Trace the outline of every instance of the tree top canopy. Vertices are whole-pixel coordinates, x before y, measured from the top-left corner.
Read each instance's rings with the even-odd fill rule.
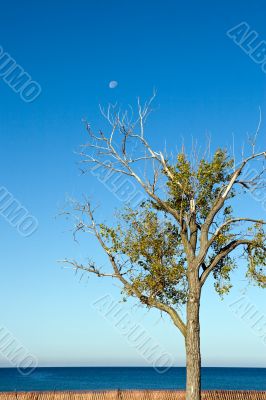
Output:
[[[86,124],[89,140],[81,152],[83,163],[91,168],[99,168],[105,171],[128,176],[146,193],[146,199],[134,209],[128,205],[118,214],[116,223],[110,226],[95,221],[93,209],[88,201],[83,204],[75,203],[74,209],[81,213],[77,218],[76,231],[86,231],[94,234],[105,251],[110,261],[111,271],[104,271],[91,262],[86,266],[74,261],[68,261],[75,267],[95,274],[100,277],[106,276],[117,278],[122,284],[124,296],[133,295],[149,307],[156,307],[169,314],[181,331],[185,334],[185,326],[176,312],[177,307],[186,303],[189,289],[188,278],[189,273],[195,274],[201,288],[209,275],[213,273],[215,288],[221,296],[228,292],[231,286],[230,273],[237,265],[237,259],[241,257],[246,260],[248,279],[262,287],[266,287],[266,242],[265,221],[256,219],[248,209],[244,217],[235,213],[232,206],[253,188],[265,188],[263,177],[265,170],[264,163],[266,151],[255,152],[255,145],[248,157],[244,157],[236,167],[236,160],[224,149],[217,149],[212,156],[205,155],[201,157],[192,149],[192,156],[188,156],[183,149],[173,157],[167,156],[166,152],[156,151],[151,147],[144,135],[144,126],[151,109],[151,101],[141,106],[138,101],[138,114],[135,120],[126,112],[122,114],[110,105],[103,114],[109,125],[108,133],[101,131],[96,135],[87,122]],[[247,166],[256,161],[256,173],[251,176],[247,172]]]

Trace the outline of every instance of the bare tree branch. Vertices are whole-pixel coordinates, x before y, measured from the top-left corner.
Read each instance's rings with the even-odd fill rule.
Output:
[[[236,182],[238,178],[241,174],[246,165],[251,161],[257,158],[262,157],[266,158],[266,152],[259,152],[261,153],[254,154],[247,158],[242,162],[240,166],[232,175],[229,183],[225,189],[221,193],[216,200],[201,229],[201,240],[200,253],[198,259],[199,261],[198,266],[200,266],[202,261],[205,257],[207,253],[209,246],[208,236],[210,227],[219,211],[221,210],[233,186]]]
[[[249,218],[233,218],[226,221],[220,226],[219,226],[214,234],[211,238],[208,243],[209,245],[212,244],[219,235],[223,229],[224,228],[229,225],[239,222],[249,222],[257,224],[265,225],[266,223],[266,221],[262,220],[253,219]]]
[[[99,243],[105,252],[108,258],[113,269],[114,273],[105,273],[95,267],[94,263],[90,263],[89,267],[74,261],[64,260],[61,262],[67,263],[71,265],[77,270],[82,270],[86,272],[92,273],[100,277],[109,277],[118,279],[122,284],[128,293],[134,294],[142,303],[149,307],[153,307],[165,312],[170,316],[174,323],[185,337],[186,333],[186,326],[179,315],[175,309],[168,305],[154,299],[155,298],[149,297],[144,295],[128,281],[125,277],[126,273],[122,273],[121,268],[117,263],[115,256],[105,242],[102,237],[98,229],[94,218],[93,211],[89,202],[87,201],[86,205],[80,209],[87,213],[92,224],[87,226],[92,230]]]
[[[222,248],[216,256],[212,261],[210,265],[206,267],[205,271],[203,273],[200,278],[201,286],[203,286],[206,280],[209,275],[214,269],[217,266],[218,262],[228,255],[236,248],[242,245],[252,245],[254,241],[250,240],[244,239],[242,240],[234,240]]]

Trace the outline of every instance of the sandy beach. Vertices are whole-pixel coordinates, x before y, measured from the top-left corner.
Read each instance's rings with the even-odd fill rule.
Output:
[[[71,392],[67,391],[63,392],[62,391],[32,392],[0,392],[0,400],[15,400],[13,399],[22,400],[185,400],[185,392],[181,391],[123,391],[117,390],[115,391],[96,391],[92,392],[88,391],[75,391]],[[266,400],[266,391],[204,391],[202,393],[202,400],[235,400],[233,399],[242,400]]]

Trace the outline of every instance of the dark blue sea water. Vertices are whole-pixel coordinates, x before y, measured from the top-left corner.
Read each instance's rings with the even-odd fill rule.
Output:
[[[61,390],[82,390],[121,389],[185,389],[185,368],[172,368],[161,375],[152,368],[129,368],[119,367],[107,368],[103,367],[95,368],[85,368],[38,368],[28,376],[22,376],[16,369],[10,368],[0,368],[0,391]],[[202,383],[203,389],[266,390],[266,368],[203,368],[202,373]]]

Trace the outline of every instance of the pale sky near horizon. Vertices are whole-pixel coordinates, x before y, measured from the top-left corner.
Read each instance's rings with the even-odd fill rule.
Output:
[[[39,222],[38,230],[29,237],[23,237],[0,215],[1,288],[0,293],[1,314],[0,327],[7,329],[37,358],[40,366],[75,365],[101,366],[118,365],[147,365],[145,358],[114,326],[114,321],[104,317],[94,305],[96,300],[108,295],[116,301],[120,299],[119,287],[114,282],[94,279],[80,280],[71,270],[63,268],[56,260],[92,257],[100,264],[106,261],[95,241],[82,239],[79,244],[73,241],[70,224],[58,215],[64,204],[66,196],[80,197],[85,192],[101,205],[98,214],[99,218],[111,219],[113,211],[122,204],[112,192],[93,176],[80,174],[76,150],[86,139],[82,120],[85,116],[97,130],[102,125],[98,105],[116,101],[121,105],[135,104],[137,96],[147,99],[155,87],[157,91],[156,106],[146,132],[155,148],[179,149],[183,140],[190,146],[192,137],[203,147],[207,136],[211,136],[212,148],[232,146],[234,136],[235,150],[239,156],[248,134],[256,130],[260,107],[262,112],[262,124],[258,142],[258,150],[265,149],[266,90],[266,74],[258,64],[225,33],[243,21],[257,32],[259,41],[266,40],[265,14],[266,6],[262,0],[236,2],[228,1],[192,0],[185,2],[171,0],[99,1],[18,1],[2,3],[0,19],[0,46],[41,86],[42,92],[33,103],[26,103],[0,78],[0,121],[1,143],[0,150],[1,176],[0,187],[4,186]],[[201,315],[202,325],[202,357],[204,366],[217,366],[266,367],[266,339],[258,334],[250,321],[239,318],[234,311],[236,302],[242,301],[250,304],[266,324],[265,292],[255,287],[246,287],[243,262],[233,275],[234,290],[221,302],[210,281],[203,294]],[[133,322],[140,324],[155,344],[159,343],[162,349],[173,357],[174,365],[184,365],[185,359],[183,339],[166,317],[160,318],[159,312],[136,309],[131,301],[120,308],[130,314]],[[261,202],[250,197],[239,205],[239,213],[248,212],[260,219],[266,216]],[[0,351],[0,366],[12,366],[5,358]],[[245,298],[241,300],[242,288],[246,288]]]

